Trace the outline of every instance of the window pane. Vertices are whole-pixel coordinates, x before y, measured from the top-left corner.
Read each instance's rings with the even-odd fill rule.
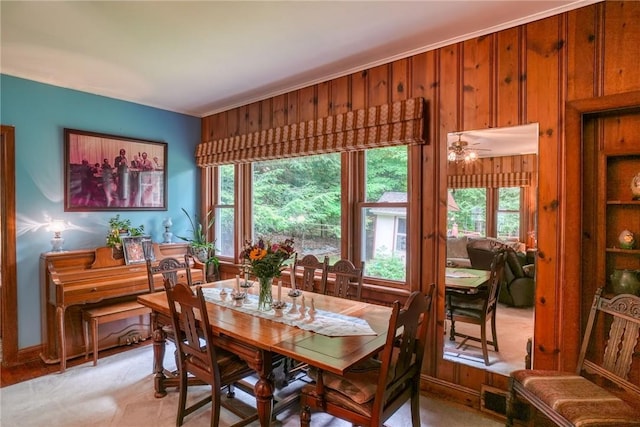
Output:
[[[363,258],[365,262],[365,275],[382,279],[404,281],[406,277],[407,187],[408,146],[396,146],[367,150],[365,154],[366,158],[366,203],[377,205],[367,207],[362,210],[363,225],[362,238]],[[387,203],[402,204],[401,206],[385,207]]]
[[[235,165],[225,165],[217,167],[218,181],[218,186],[217,193],[218,199],[214,209],[215,215],[215,223],[216,249],[219,256],[230,257],[234,257],[234,217],[235,207],[234,203],[235,197],[235,177],[234,173],[235,169]]]
[[[340,153],[330,153],[321,155],[253,163],[253,236],[279,240],[290,237],[294,237],[296,250],[299,255],[313,254],[322,259],[326,254],[333,259],[340,258],[341,178]]]
[[[365,229],[363,246],[365,253],[365,276],[394,280],[404,281],[406,277],[406,208],[397,208],[374,207],[362,209],[363,222]]]
[[[486,236],[486,195],[487,193],[485,188],[467,188],[463,189],[455,189],[451,190],[451,194],[455,202],[458,207],[457,211],[449,209],[448,213],[448,234],[452,236],[465,235]]]
[[[407,146],[396,146],[367,150],[366,153],[366,202],[378,202],[385,193],[392,192],[400,192],[405,194],[404,200],[406,203],[407,181],[408,149]]]
[[[215,210],[216,219],[215,224],[216,246],[218,256],[233,257],[234,255],[234,208],[223,208],[218,207]]]
[[[224,205],[230,205],[234,204],[235,194],[235,185],[234,172],[235,168],[234,165],[224,165],[218,167],[219,179],[219,204]]]
[[[498,194],[497,231],[497,237],[501,239],[508,239],[519,238],[520,234],[520,195],[521,191],[520,187],[510,187],[506,188],[500,188]]]

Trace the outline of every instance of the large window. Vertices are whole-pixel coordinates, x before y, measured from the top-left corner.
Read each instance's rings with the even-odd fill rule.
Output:
[[[216,237],[220,257],[234,258],[239,248],[234,248],[234,236],[250,239],[261,237],[278,241],[292,236],[299,256],[311,254],[321,259],[328,255],[331,264],[341,258],[351,259],[356,265],[365,260],[365,276],[373,283],[403,286],[406,279],[408,249],[411,245],[410,222],[408,215],[408,146],[394,146],[347,153],[333,153],[218,167],[216,185]],[[234,183],[234,176],[239,177],[239,182]]]
[[[450,190],[453,203],[450,199],[448,215],[448,234],[452,236],[464,235],[486,237],[496,237],[503,240],[516,240],[521,238],[520,232],[522,218],[521,209],[522,187],[500,187],[498,188],[465,188]]]
[[[257,162],[253,164],[253,193],[252,202],[253,236],[279,240],[290,237],[294,237],[296,249],[299,255],[313,254],[321,259],[326,255],[334,259],[340,258],[341,238],[341,162],[339,152],[313,156]]]

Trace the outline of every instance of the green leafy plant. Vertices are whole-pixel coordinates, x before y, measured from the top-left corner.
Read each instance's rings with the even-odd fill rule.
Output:
[[[144,234],[144,225],[140,225],[136,227],[131,226],[131,219],[121,219],[119,213],[117,215],[109,219],[109,231],[106,237],[106,245],[109,247],[113,247],[120,249],[122,245],[121,238],[122,235],[135,236],[140,236]]]
[[[189,242],[193,253],[200,261],[206,264],[214,263],[217,267],[219,263],[218,259],[215,255],[215,241],[209,241],[208,236],[208,232],[214,224],[215,218],[212,211],[207,212],[204,224],[200,221],[197,215],[193,215],[193,217],[183,208],[181,208],[189,221],[191,228],[191,236],[180,236],[176,235],[176,237],[184,241]]]

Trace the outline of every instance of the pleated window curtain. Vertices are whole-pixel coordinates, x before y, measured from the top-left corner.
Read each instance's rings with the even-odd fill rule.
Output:
[[[336,115],[217,140],[202,142],[196,148],[196,162],[199,167],[206,167],[237,163],[242,163],[328,153],[368,149],[389,146],[425,143],[427,130],[425,122],[426,108],[424,98],[411,99]]]
[[[489,188],[512,187],[526,187],[531,185],[531,172],[511,172],[509,173],[481,174],[469,175],[456,175],[448,176],[448,188],[458,189],[461,188]]]

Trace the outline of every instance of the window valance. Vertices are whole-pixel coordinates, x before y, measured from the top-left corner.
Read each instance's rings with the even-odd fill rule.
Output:
[[[531,172],[511,172],[509,173],[483,174],[467,175],[452,175],[448,176],[448,188],[488,188],[511,187],[523,187],[531,185]]]
[[[411,99],[336,115],[217,140],[204,142],[196,147],[196,162],[199,167],[203,167],[234,163],[240,163],[334,152],[348,151],[387,146],[421,143],[426,142],[425,103],[423,98]]]

